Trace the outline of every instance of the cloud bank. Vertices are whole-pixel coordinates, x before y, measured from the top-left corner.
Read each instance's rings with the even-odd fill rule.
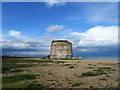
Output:
[[[85,32],[83,33],[73,32],[70,34],[74,37],[78,37],[79,41],[78,42],[78,46],[106,46],[111,45],[109,46],[118,44],[118,27],[116,26],[96,26],[92,28],[91,28]]]
[[[79,56],[84,55],[82,56],[89,55],[87,56],[91,55],[96,54],[94,55],[99,55],[103,53],[106,55],[109,53],[114,54],[112,55],[117,54],[117,50],[118,40],[118,27],[116,26],[96,26],[89,29],[85,32],[79,33],[81,32],[74,32],[70,29],[66,30],[66,31],[70,31],[69,32],[69,36],[64,36],[66,37],[61,36],[45,35],[40,37],[34,38],[29,37],[27,38],[24,37],[22,38],[17,37],[21,35],[24,36],[21,32],[17,31],[10,31],[9,33],[10,36],[14,36],[14,38],[5,38],[1,41],[2,45],[2,49],[4,54],[24,55],[44,55],[48,55],[50,51],[50,44],[52,40],[57,40],[62,39],[67,40],[71,42],[72,42],[73,46],[74,55]],[[65,32],[64,26],[65,25],[52,25],[45,29],[49,32],[53,33],[58,31],[64,29],[64,30],[60,32],[62,33],[58,33],[59,35],[68,34],[68,33]]]

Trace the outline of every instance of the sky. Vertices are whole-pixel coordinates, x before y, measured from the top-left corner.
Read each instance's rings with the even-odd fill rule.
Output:
[[[118,3],[116,2],[58,2],[54,0],[53,2],[3,2],[2,5],[2,41],[1,39],[2,45],[2,54],[4,55],[8,55],[29,56],[42,56],[49,55],[50,53],[50,44],[52,40],[67,40],[71,42],[72,42],[73,48],[73,55],[76,56],[88,57],[93,56],[117,56],[118,50],[117,45],[118,47],[118,9]]]

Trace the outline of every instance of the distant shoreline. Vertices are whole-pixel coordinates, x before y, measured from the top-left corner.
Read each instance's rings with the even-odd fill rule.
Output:
[[[52,60],[55,61],[74,61],[87,62],[105,62],[118,63],[118,60],[88,60],[82,59],[84,60]],[[22,58],[24,59],[28,59],[31,60],[29,59],[34,60],[40,60],[40,58]],[[41,58],[41,60],[42,60],[42,59]],[[43,58],[43,60],[44,60],[44,59]]]

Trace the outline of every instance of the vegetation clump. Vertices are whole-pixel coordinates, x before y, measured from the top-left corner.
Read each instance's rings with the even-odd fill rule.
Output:
[[[87,73],[82,73],[82,75],[78,77],[82,77],[91,76],[96,76],[100,75],[100,74],[92,72],[85,72]]]
[[[70,66],[72,64],[65,64],[62,66]]]
[[[47,88],[41,84],[37,83],[32,83],[30,84],[26,87],[24,87],[28,89],[31,88],[36,88],[40,89]]]
[[[23,70],[17,69],[15,70],[11,70],[10,73],[12,73],[23,72]]]
[[[103,75],[103,74],[107,75],[109,73],[107,72],[114,71],[116,70],[114,69],[113,69],[110,67],[98,67],[98,68],[90,72],[87,72],[83,73],[79,76],[77,77],[83,77],[94,76]],[[92,67],[88,67],[86,68],[93,69],[93,67]]]
[[[62,63],[66,63],[63,61],[53,61],[53,63],[58,63],[56,64]]]
[[[68,67],[71,69],[75,67],[72,65]]]
[[[95,68],[93,67],[87,67],[85,68],[91,69]]]
[[[104,78],[102,78],[98,80],[106,81],[108,79]]]
[[[76,82],[72,84],[72,87],[77,86],[79,86],[83,84],[83,83]]]
[[[36,76],[34,75],[24,74],[26,75],[22,75],[10,76],[5,76],[2,78],[2,82],[3,84],[14,83],[24,80],[31,80],[36,78]]]

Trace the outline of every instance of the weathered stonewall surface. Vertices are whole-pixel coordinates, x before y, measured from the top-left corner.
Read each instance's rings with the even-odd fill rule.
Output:
[[[52,41],[51,45],[50,58],[51,59],[63,59],[61,58],[68,59],[72,59],[72,43],[71,43],[66,40],[56,40]]]

